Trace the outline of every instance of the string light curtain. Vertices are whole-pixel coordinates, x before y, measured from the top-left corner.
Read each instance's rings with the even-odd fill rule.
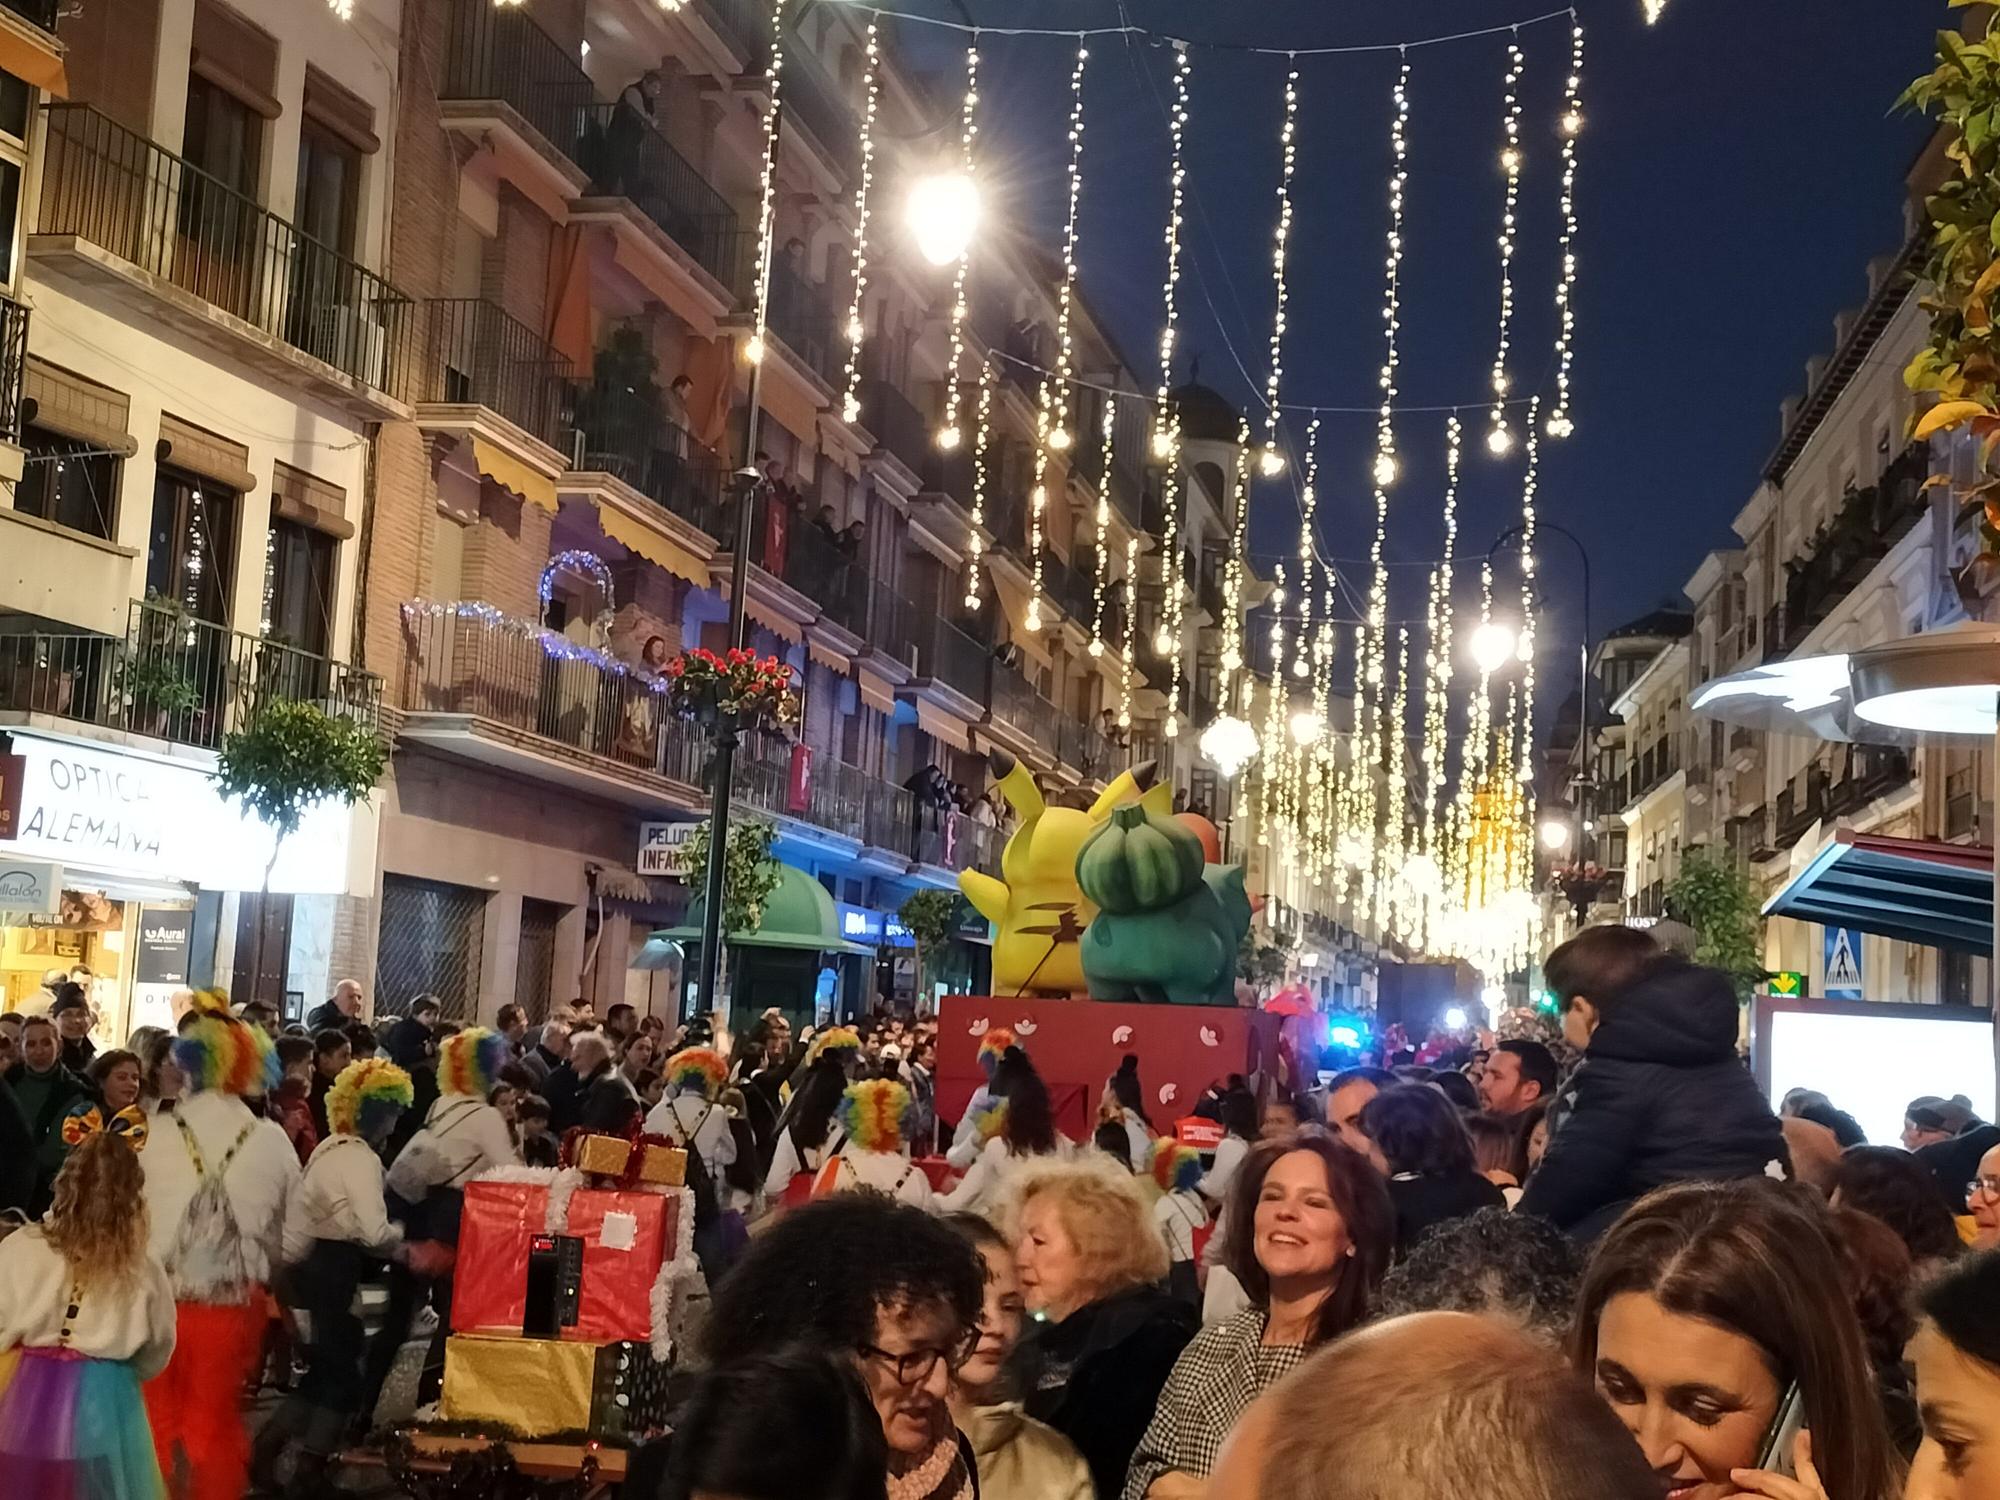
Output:
[[[1111,515],[1110,492],[1114,455],[1116,416],[1116,390],[1108,384],[1101,394],[1100,463],[1093,514],[1093,535],[1094,567],[1091,633],[1087,648],[1090,658],[1101,658],[1104,653],[1104,613],[1109,582],[1109,559]]]
[[[1442,803],[1448,770],[1450,693],[1454,672],[1454,556],[1457,545],[1457,498],[1462,458],[1462,424],[1458,413],[1452,412],[1446,422],[1446,484],[1443,502],[1444,556],[1432,571],[1427,614],[1427,646],[1423,748],[1424,798],[1421,851],[1443,869],[1440,854],[1446,831]]]
[[[1036,481],[1030,496],[1031,583],[1025,623],[1031,633],[1042,629],[1041,610],[1044,574],[1043,537],[1053,456],[1068,451],[1072,441],[1063,409],[1069,400],[1073,357],[1072,313],[1078,272],[1077,260],[1084,124],[1083,87],[1089,49],[1079,42],[1070,82],[1068,190],[1063,246],[1063,276],[1058,296],[1056,367],[1042,382],[1037,422],[1038,450]]]
[[[946,411],[936,439],[940,450],[954,451],[963,443],[964,363],[968,352],[969,288],[970,251],[975,236],[967,235],[962,243],[955,267],[950,332],[950,349],[945,386]],[[965,65],[966,75],[961,107],[960,150],[960,170],[967,182],[977,186],[976,154],[979,54],[976,40],[966,48]],[[969,589],[969,602],[976,602],[976,586]]]
[[[1509,43],[1507,71],[1504,78],[1503,143],[1500,160],[1505,182],[1504,204],[1498,241],[1500,264],[1500,302],[1498,335],[1491,377],[1492,405],[1486,445],[1494,455],[1504,455],[1512,449],[1513,436],[1506,417],[1509,387],[1508,360],[1514,305],[1513,263],[1516,245],[1516,223],[1524,155],[1521,143],[1521,102],[1519,88],[1526,57],[1517,36]]]
[[[1575,202],[1578,140],[1583,128],[1582,93],[1585,34],[1580,20],[1572,24],[1572,52],[1570,70],[1566,84],[1566,105],[1558,125],[1563,138],[1560,201],[1559,277],[1556,298],[1557,315],[1555,399],[1546,427],[1547,434],[1559,440],[1572,435],[1575,425],[1570,413],[1570,396],[1575,337],[1574,295],[1577,272],[1576,238],[1578,226]]]
[[[849,346],[842,409],[844,420],[852,424],[860,419],[861,352],[865,334],[864,309],[874,156],[874,136],[880,93],[878,23],[871,20],[865,35],[864,103],[860,140],[860,170],[854,198],[856,226],[853,248],[853,274],[848,313],[844,331]]]
[[[981,560],[985,522],[985,502],[989,481],[989,453],[992,407],[996,375],[994,362],[990,355],[981,360],[978,381],[970,524],[968,542],[968,564],[965,603],[968,610],[976,610],[980,602]]]

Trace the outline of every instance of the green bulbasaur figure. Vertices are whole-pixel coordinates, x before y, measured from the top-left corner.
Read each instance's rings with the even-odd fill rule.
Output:
[[[1233,1005],[1238,946],[1250,926],[1251,910],[1241,866],[1205,864],[1200,838],[1183,824],[1135,804],[1118,807],[1078,850],[1075,878],[1084,895],[1100,909],[1081,940],[1082,967],[1090,995],[1096,1000],[1208,1005]]]

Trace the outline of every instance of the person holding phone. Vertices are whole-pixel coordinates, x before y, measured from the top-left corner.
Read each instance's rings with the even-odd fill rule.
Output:
[[[1767,1181],[1680,1184],[1658,1190],[1629,1209],[1602,1239],[1585,1274],[1572,1350],[1574,1362],[1626,1424],[1674,1500],[1717,1500],[1739,1493],[1775,1500],[1894,1500],[1902,1485],[1869,1366],[1864,1338],[1846,1292],[1823,1213],[1793,1188]]]

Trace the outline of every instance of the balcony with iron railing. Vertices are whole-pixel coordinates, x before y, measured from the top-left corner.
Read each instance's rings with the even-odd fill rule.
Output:
[[[438,96],[450,115],[452,105],[489,104],[505,107],[536,133],[541,148],[587,172],[585,138],[595,100],[594,86],[571,51],[543,30],[527,9],[496,6],[488,0],[451,0],[450,28]]]
[[[758,523],[752,526],[750,559],[756,566],[819,605],[829,620],[860,636],[867,631],[871,581],[864,559],[854,550],[828,537],[818,526],[807,519],[802,508],[787,504],[782,528],[768,524],[769,505],[786,503],[760,496]]]
[[[275,341],[333,371],[340,395],[355,395],[349,381],[376,392],[389,390],[411,328],[411,303],[384,279],[308,235],[209,173],[84,105],[51,105],[46,110],[48,125],[34,255],[69,256],[80,271],[99,276],[108,268],[64,242],[90,246],[130,268],[112,277],[148,297],[150,307],[215,338],[216,319],[153,292],[157,284],[207,304],[241,324],[240,351],[267,364],[266,341]],[[295,381],[301,368],[287,359],[283,373]]]
[[[0,295],[0,441],[20,444],[24,422],[23,393],[29,329],[31,315],[27,305]]]
[[[844,352],[837,342],[837,334],[826,287],[809,280],[781,254],[771,265],[767,323],[769,331],[778,337],[800,362],[831,387],[842,378]]]
[[[785,46],[781,91],[786,118],[804,127],[820,145],[837,169],[851,174],[859,162],[859,135],[855,112],[815,58],[795,39],[788,36]],[[769,54],[772,10],[758,0],[699,0],[703,14],[748,61],[748,73],[760,78]]]
[[[131,601],[126,635],[33,631],[0,634],[0,711],[57,718],[216,751],[231,731],[248,725],[265,705],[277,701],[312,703],[337,716],[375,727],[379,721],[382,681],[375,675],[271,638],[243,633],[192,616],[165,600]]]
[[[577,471],[609,473],[661,508],[718,540],[725,540],[725,469],[720,459],[660,414],[626,392],[587,391],[579,404],[572,462]]]
[[[926,619],[919,618],[915,626],[916,668],[919,675],[939,681],[975,703],[986,702],[988,671],[992,664],[992,647],[959,625],[937,613]]]
[[[59,0],[0,0],[0,6],[52,36],[56,33],[59,10]]]
[[[577,373],[572,363],[497,305],[481,299],[429,299],[420,304],[400,396],[416,406],[477,406],[489,409],[540,442],[567,454],[569,428],[577,391]]]
[[[883,448],[920,476],[925,474],[930,460],[937,451],[930,425],[912,401],[892,383],[876,375],[862,380],[860,392],[861,423]]]
[[[1831,522],[1819,528],[1801,555],[1786,561],[1780,601],[1765,615],[1765,655],[1780,658],[1798,647],[1923,515],[1929,503],[1923,488],[1929,469],[1928,444],[1915,442],[1887,467],[1874,485],[1852,490],[1844,497]]]
[[[654,780],[642,790],[691,812],[705,806],[714,771],[714,734],[709,727],[674,713],[664,683],[600,653],[577,650],[557,635],[502,618],[481,604],[436,607],[419,603],[405,607],[401,691],[406,735],[487,733],[497,751],[524,736],[535,748],[520,766],[530,774],[550,754],[596,772],[631,793],[634,772]],[[793,745],[782,735],[749,734],[738,748],[732,780],[732,808],[792,819],[921,862],[959,869],[997,865],[995,841],[971,832],[972,821],[954,812],[942,820],[920,817],[910,792],[822,753],[813,755],[802,798],[792,773]]]
[[[658,127],[627,104],[594,104],[587,110],[580,165],[590,174],[589,195],[622,197],[735,297],[748,296],[752,261],[745,254],[746,239],[737,216],[725,200],[668,140]]]

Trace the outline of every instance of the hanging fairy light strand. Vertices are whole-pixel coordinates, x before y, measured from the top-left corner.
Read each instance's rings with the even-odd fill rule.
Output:
[[[1462,425],[1456,412],[1446,422],[1446,486],[1443,505],[1445,556],[1432,572],[1427,645],[1423,755],[1425,778],[1423,851],[1436,860],[1441,847],[1441,803],[1447,771],[1450,691],[1453,677],[1453,555],[1456,549],[1457,527],[1456,505],[1462,457]]]
[[[842,410],[843,420],[852,424],[860,420],[861,351],[865,333],[864,300],[867,282],[868,247],[874,156],[874,135],[880,95],[878,23],[872,20],[867,28],[864,50],[864,104],[860,137],[860,166],[854,200],[856,227],[853,248],[853,273],[849,307],[844,332],[849,347]]]
[[[1171,149],[1170,200],[1165,232],[1166,264],[1163,292],[1164,319],[1159,347],[1160,374],[1156,397],[1153,453],[1162,463],[1161,493],[1162,513],[1160,563],[1161,617],[1154,641],[1155,654],[1167,661],[1169,682],[1163,734],[1170,739],[1178,737],[1178,710],[1182,672],[1184,604],[1180,571],[1179,519],[1181,494],[1179,417],[1171,398],[1177,335],[1182,223],[1185,186],[1184,142],[1189,113],[1191,59],[1188,47],[1176,46],[1174,76],[1175,98],[1169,121]]]
[[[1236,697],[1230,690],[1245,665],[1243,633],[1243,590],[1247,564],[1246,550],[1251,432],[1248,417],[1240,418],[1233,472],[1228,500],[1228,518],[1231,528],[1231,545],[1224,566],[1223,589],[1223,644],[1219,662],[1222,668],[1225,705],[1233,705]]]
[[[1559,246],[1560,264],[1556,301],[1558,320],[1556,343],[1555,401],[1546,425],[1547,434],[1559,440],[1572,435],[1575,425],[1569,411],[1575,328],[1574,296],[1577,268],[1576,239],[1578,226],[1575,201],[1578,143],[1584,124],[1581,98],[1585,34],[1580,20],[1572,25],[1572,58],[1566,85],[1566,106],[1558,125],[1563,136],[1560,205],[1562,224]]]
[[[1283,471],[1284,460],[1278,445],[1283,346],[1287,323],[1287,261],[1294,211],[1291,189],[1296,163],[1299,72],[1295,64],[1288,68],[1284,94],[1284,112],[1281,133],[1281,168],[1277,191],[1278,211],[1273,254],[1274,309],[1265,392],[1266,413],[1264,442],[1259,459],[1260,473],[1269,478]]]
[[[1102,402],[1100,463],[1093,514],[1093,536],[1094,568],[1091,634],[1086,651],[1093,658],[1102,657],[1104,650],[1103,628],[1106,599],[1109,586],[1109,552],[1111,513],[1109,493],[1113,464],[1116,416],[1115,403],[1107,396]]]
[[[966,357],[969,310],[968,286],[971,244],[975,236],[967,235],[960,249],[955,270],[950,331],[950,349],[945,391],[946,401],[945,420],[937,435],[938,448],[948,452],[957,449],[963,441],[962,416],[964,397],[964,361]],[[976,183],[975,164],[976,153],[979,55],[976,34],[966,50],[966,79],[961,112],[960,170],[968,183]]]
[[[1135,530],[1128,533],[1125,544],[1125,569],[1123,581],[1123,617],[1122,625],[1120,687],[1117,723],[1120,730],[1130,730],[1132,719],[1133,680],[1135,673],[1135,640],[1138,593],[1139,535]]]
[[[981,360],[975,411],[975,439],[972,456],[973,475],[965,603],[968,610],[976,610],[980,602],[981,559],[984,545],[985,501],[989,475],[988,458],[995,373],[991,357]]]
[[[1520,557],[1522,626],[1517,651],[1523,667],[1520,692],[1522,719],[1517,741],[1519,750],[1517,778],[1525,788],[1532,780],[1532,746],[1536,685],[1536,608],[1538,596],[1538,561],[1536,544],[1539,444],[1535,418],[1539,411],[1539,400],[1531,405],[1526,441],[1520,527],[1521,531]]]
[[[778,127],[781,108],[781,78],[785,51],[780,43],[785,0],[771,0],[771,33],[773,38],[765,75],[765,88],[770,102],[764,118],[764,135],[761,168],[760,208],[754,284],[756,290],[753,331],[745,346],[745,356],[752,364],[763,361],[773,265]]]
[[[1290,670],[1294,677],[1306,677],[1312,670],[1310,654],[1316,640],[1314,628],[1315,589],[1317,564],[1316,532],[1319,418],[1314,417],[1307,426],[1305,469],[1301,491],[1301,523],[1298,549],[1299,583],[1302,618]]]
[[[1030,496],[1031,586],[1025,614],[1026,629],[1031,633],[1041,631],[1044,570],[1043,540],[1052,455],[1068,451],[1073,440],[1064,423],[1069,398],[1073,348],[1072,315],[1078,271],[1077,259],[1084,123],[1083,86],[1089,49],[1079,41],[1070,82],[1068,193],[1063,245],[1063,277],[1058,294],[1057,329],[1057,362],[1054,372],[1042,382],[1037,420],[1038,450],[1036,480]]]
[[[1379,376],[1381,399],[1373,477],[1379,505],[1387,503],[1383,493],[1397,479],[1398,465],[1393,418],[1399,357],[1400,309],[1400,268],[1403,258],[1404,201],[1408,178],[1407,172],[1410,64],[1403,60],[1394,90],[1391,138],[1392,171],[1389,201],[1390,214],[1385,260],[1383,321],[1384,325],[1385,358]]]
[[[1524,157],[1521,142],[1521,114],[1520,83],[1525,57],[1517,37],[1509,43],[1503,112],[1503,145],[1499,160],[1506,181],[1499,239],[1500,260],[1500,300],[1497,344],[1491,375],[1492,406],[1487,441],[1488,449],[1497,456],[1510,452],[1514,439],[1507,420],[1508,362],[1514,306],[1513,266],[1516,244],[1516,224]]]

